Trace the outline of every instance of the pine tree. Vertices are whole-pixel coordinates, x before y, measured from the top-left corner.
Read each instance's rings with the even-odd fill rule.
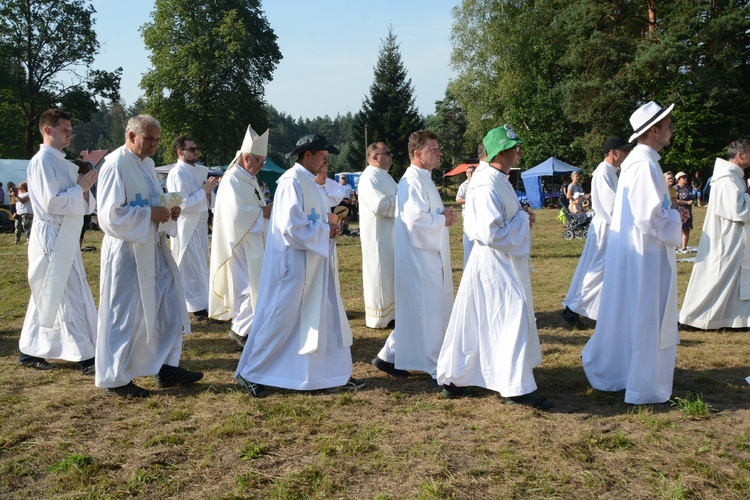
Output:
[[[407,147],[409,134],[423,128],[423,121],[414,104],[414,90],[403,64],[396,40],[396,36],[390,28],[388,34],[382,43],[378,60],[374,70],[374,80],[370,88],[370,95],[365,97],[361,111],[355,116],[352,131],[352,142],[345,158],[351,170],[361,170],[366,164],[364,153],[366,147],[365,138],[365,126],[367,135],[366,139],[367,143],[380,142],[386,143],[394,155],[391,174],[395,179],[399,179],[409,164]]]

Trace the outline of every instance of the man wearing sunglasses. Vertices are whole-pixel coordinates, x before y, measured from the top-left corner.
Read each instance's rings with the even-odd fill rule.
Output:
[[[213,190],[219,181],[217,177],[208,177],[208,168],[198,164],[199,150],[190,136],[181,136],[174,140],[173,146],[178,158],[176,165],[169,172],[166,185],[169,192],[177,192],[182,196],[181,209],[181,216],[177,221],[177,235],[172,239],[171,250],[182,277],[187,308],[197,319],[207,319],[208,297],[208,211],[213,205]]]
[[[368,145],[366,153],[368,165],[362,174],[358,185],[360,209],[360,234],[361,240],[363,281],[366,322],[367,328],[393,328],[395,317],[394,265],[394,229],[397,198],[397,184],[388,172],[392,164],[392,152],[382,141]],[[377,365],[379,357],[372,361]]]

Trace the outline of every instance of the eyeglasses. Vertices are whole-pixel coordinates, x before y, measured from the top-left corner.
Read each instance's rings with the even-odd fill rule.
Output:
[[[188,151],[192,153],[199,151],[199,148],[195,147],[190,147],[192,148],[183,148],[180,150],[184,151]]]
[[[383,152],[379,152],[374,155],[376,156],[383,155],[390,156],[392,157],[393,155],[391,151],[385,151]]]
[[[251,153],[251,155],[259,164],[264,165],[266,161],[266,159],[265,157],[261,157]]]

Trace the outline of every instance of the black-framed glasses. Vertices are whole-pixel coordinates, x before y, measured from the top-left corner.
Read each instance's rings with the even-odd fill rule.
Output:
[[[183,148],[180,150],[184,151],[188,151],[192,153],[199,151],[199,148],[195,147],[191,147],[189,148]]]
[[[374,156],[383,155],[384,155],[392,157],[393,155],[391,151],[387,151],[383,152],[379,152]]]
[[[258,161],[258,163],[262,165],[265,164],[266,160],[266,158],[265,157],[261,157],[251,153],[251,156]]]

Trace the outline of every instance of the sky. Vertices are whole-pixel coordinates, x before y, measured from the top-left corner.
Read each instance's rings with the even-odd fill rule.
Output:
[[[396,34],[403,62],[414,89],[416,105],[422,115],[434,114],[434,102],[443,98],[446,86],[456,74],[450,66],[452,10],[460,0],[381,0],[377,2],[365,2],[357,0],[264,0],[262,6],[269,23],[278,37],[277,42],[283,57],[273,74],[273,81],[266,85],[266,101],[279,111],[295,117],[311,118],[359,111],[373,81],[373,72],[383,40],[391,26]],[[143,94],[139,86],[142,75],[150,69],[149,52],[145,49],[139,28],[149,21],[154,7],[154,0],[92,0],[95,11],[95,28],[101,49],[94,63],[94,69],[112,70],[122,66],[121,95],[128,106]]]

